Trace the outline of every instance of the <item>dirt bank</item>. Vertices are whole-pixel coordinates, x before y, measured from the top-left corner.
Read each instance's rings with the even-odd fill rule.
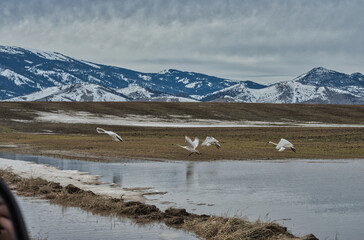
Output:
[[[0,177],[20,195],[39,197],[50,200],[51,203],[58,204],[65,206],[79,207],[84,210],[92,212],[96,214],[124,216],[130,218],[139,223],[144,223],[161,222],[171,227],[184,229],[192,232],[204,239],[255,239],[268,240],[303,239],[310,240],[316,239],[312,234],[301,238],[296,237],[289,233],[285,227],[280,226],[276,223],[250,222],[240,218],[230,218],[207,215],[200,215],[189,213],[184,209],[180,209],[170,208],[163,212],[155,206],[136,201],[126,201],[122,198],[114,198],[102,195],[96,194],[91,191],[86,191],[70,184],[64,187],[57,183],[44,180],[40,178],[23,178],[7,170],[0,170]]]

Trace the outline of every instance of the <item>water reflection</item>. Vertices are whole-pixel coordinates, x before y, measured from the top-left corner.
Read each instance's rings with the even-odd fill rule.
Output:
[[[122,182],[121,173],[118,171],[114,171],[112,175],[113,175],[112,182],[119,185],[120,186],[122,186]]]
[[[186,166],[186,181],[187,187],[191,186],[193,181],[194,171],[194,162],[188,162]]]
[[[125,218],[109,217],[105,217],[88,213],[77,208],[67,207],[67,208],[56,205],[51,205],[48,201],[35,198],[16,197],[22,210],[27,226],[30,235],[36,239],[50,239],[54,240],[63,239],[77,239],[81,240],[85,239],[126,239],[130,240],[137,239],[166,240],[170,239],[175,240],[194,240],[198,239],[193,234],[179,230],[169,228],[163,224],[153,224],[143,225],[137,224]]]
[[[168,194],[149,196],[149,203],[154,204],[163,210],[170,206],[186,208],[188,211],[200,214],[210,214],[234,216],[239,215],[246,216],[251,220],[259,219],[276,221],[286,226],[295,234],[304,235],[311,232],[321,239],[335,239],[337,235],[342,239],[361,239],[364,234],[363,224],[364,214],[364,160],[323,160],[319,161],[305,160],[283,161],[227,161],[205,162],[168,162],[134,161],[123,163],[100,163],[55,159],[42,157],[38,159],[32,157],[27,160],[41,163],[45,163],[65,169],[78,170],[102,176],[101,181],[113,182],[126,187],[150,187]],[[26,156],[14,156],[14,158],[26,160]]]

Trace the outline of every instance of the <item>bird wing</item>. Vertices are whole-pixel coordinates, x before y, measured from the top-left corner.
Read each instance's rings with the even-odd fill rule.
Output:
[[[276,147],[278,149],[279,149],[283,147],[288,148],[293,147],[293,144],[287,140],[282,138]]]
[[[211,146],[209,145],[214,144],[220,146],[219,143],[220,142],[213,137],[209,137],[210,136],[206,137],[206,138],[202,144],[204,146]]]
[[[285,147],[281,147],[281,148],[277,150],[280,152],[281,152],[285,150]]]
[[[219,144],[219,141],[213,137],[209,138],[211,139],[211,143],[213,144],[217,144],[215,145]]]
[[[106,133],[110,136],[111,136],[114,141],[123,141],[121,137],[117,134],[114,132],[110,131],[106,131]]]
[[[194,144],[191,139],[187,136],[185,136],[185,141],[188,148],[194,148]]]
[[[117,134],[116,134],[112,136],[115,141],[121,141],[122,143],[123,139]]]
[[[201,145],[204,146],[210,146],[211,145],[210,140],[211,142],[211,137],[207,136]]]
[[[193,147],[195,150],[198,146],[199,144],[199,140],[196,136],[193,142]]]

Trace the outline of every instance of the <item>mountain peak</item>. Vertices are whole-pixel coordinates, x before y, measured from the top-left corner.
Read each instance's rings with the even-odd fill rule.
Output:
[[[352,88],[354,86],[360,87],[364,87],[364,80],[363,82],[364,77],[361,73],[350,74],[350,75],[321,67],[317,67],[302,75],[292,81],[298,82],[302,84],[314,86],[318,87],[322,86],[334,88],[340,88],[343,90],[348,90],[348,88]]]
[[[175,69],[165,69],[157,73],[160,74],[169,74],[178,73],[182,72],[182,71]]]
[[[335,73],[335,71],[328,69],[327,69],[323,67],[317,67],[315,68],[314,68],[307,73],[310,74],[321,74],[319,75],[324,74],[331,73]]]

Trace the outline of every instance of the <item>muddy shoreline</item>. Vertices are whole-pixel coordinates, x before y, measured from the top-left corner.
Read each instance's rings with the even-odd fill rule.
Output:
[[[296,237],[289,233],[286,228],[271,222],[266,223],[258,221],[254,222],[250,222],[241,218],[231,218],[209,215],[199,215],[190,213],[183,209],[169,208],[163,212],[153,205],[146,204],[138,201],[127,201],[122,198],[115,198],[103,195],[97,194],[91,191],[85,191],[71,184],[64,187],[58,183],[49,181],[39,178],[23,178],[15,174],[9,170],[0,170],[0,176],[18,195],[30,197],[38,197],[49,200],[52,204],[58,204],[63,206],[78,207],[86,211],[106,216],[111,215],[127,217],[138,223],[146,224],[156,222],[164,223],[169,227],[181,229],[195,233],[199,237],[205,239],[286,239],[315,239],[315,237],[311,234],[301,238]]]

